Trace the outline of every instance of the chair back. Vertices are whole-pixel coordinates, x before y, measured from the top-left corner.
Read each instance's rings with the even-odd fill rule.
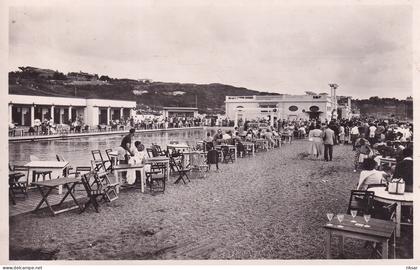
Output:
[[[153,149],[149,148],[146,148],[147,153],[149,157],[149,158],[154,157],[153,154]]]
[[[396,213],[397,203],[395,203],[385,206],[374,207],[374,209],[372,213],[372,217],[377,219],[388,220],[394,220]]]
[[[347,212],[349,215],[351,210],[357,210],[360,215],[366,214],[370,214],[372,210],[374,201],[374,193],[373,191],[351,190],[351,193],[348,207]]]
[[[18,165],[14,165],[13,167],[12,165],[13,169],[11,172],[18,172],[24,174],[26,181],[28,182],[29,178],[28,180],[29,174],[29,167],[22,166]]]
[[[57,161],[66,161],[66,160],[62,155],[56,154],[56,157]]]
[[[98,160],[103,161],[103,158],[100,150],[93,150],[91,151],[93,159],[93,160],[98,161]]]

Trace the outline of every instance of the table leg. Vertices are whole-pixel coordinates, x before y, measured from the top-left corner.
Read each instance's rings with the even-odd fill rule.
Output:
[[[382,242],[382,259],[388,259],[388,242],[390,241],[386,240]]]
[[[145,169],[144,167],[140,169],[141,179],[141,192],[144,193],[145,185]]]
[[[327,232],[326,239],[326,257],[327,259],[331,259],[331,242],[332,236],[331,231],[328,230]]]
[[[396,237],[400,237],[401,220],[401,203],[398,203],[397,201],[396,214]]]
[[[340,257],[342,257],[343,259],[344,255],[344,236],[339,236],[339,251]]]
[[[55,215],[55,211],[52,208],[47,199],[47,198],[53,189],[51,186],[46,193],[43,192],[41,187],[39,186],[37,186],[37,187],[41,194],[42,198],[41,202],[40,202],[34,210],[35,211],[39,209],[43,203],[44,202],[46,203],[51,212]]]
[[[118,175],[118,171],[114,169],[114,176],[118,185],[116,185],[116,191],[117,195],[119,193],[119,189],[120,183]]]

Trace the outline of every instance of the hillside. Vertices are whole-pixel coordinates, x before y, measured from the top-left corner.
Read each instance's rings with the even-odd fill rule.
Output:
[[[200,112],[211,113],[222,113],[224,109],[225,96],[230,95],[236,96],[243,95],[255,95],[274,94],[221,84],[190,84],[159,82],[152,82],[146,80],[113,79],[105,77],[106,81],[98,79],[94,79],[83,81],[71,80],[63,74],[57,72],[49,77],[35,72],[28,73],[27,69],[20,72],[9,72],[9,94],[67,97],[100,98],[107,99],[135,100],[139,107],[149,107],[153,109],[159,109],[165,106],[196,106],[196,100]]]

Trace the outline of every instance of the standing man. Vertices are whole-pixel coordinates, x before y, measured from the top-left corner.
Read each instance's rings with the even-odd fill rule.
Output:
[[[128,135],[124,136],[121,142],[121,148],[122,148],[126,151],[126,155],[130,155],[132,158],[134,155],[134,153],[131,148],[132,138],[134,137],[135,133],[135,129],[133,128],[131,128]],[[122,164],[128,164],[128,161],[129,157],[127,156]],[[120,162],[121,164],[121,159]]]
[[[333,130],[331,129],[331,125],[332,124],[328,125],[324,132],[324,137],[323,135],[324,141],[324,160],[327,161],[331,161],[332,159],[333,149],[335,134]]]
[[[356,150],[355,143],[358,138],[360,134],[359,133],[359,129],[357,124],[354,124],[354,125],[351,129],[350,133],[352,145],[353,147],[353,151],[355,151]]]

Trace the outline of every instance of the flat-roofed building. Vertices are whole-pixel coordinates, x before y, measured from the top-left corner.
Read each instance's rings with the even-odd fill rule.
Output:
[[[241,96],[226,96],[225,103],[227,117],[231,119],[235,119],[235,123],[241,119],[242,121],[249,120],[255,120],[265,118],[269,118],[273,124],[273,122],[280,119],[293,120],[304,119],[302,120],[317,119],[324,121],[325,119],[330,120],[337,117],[337,104],[329,95],[297,95],[279,94],[281,95]]]
[[[99,99],[93,99],[62,97],[35,96],[29,95],[14,95],[8,94],[9,118],[9,123],[14,123],[20,126],[34,126],[34,120],[38,119],[42,121],[52,119],[55,124],[68,124],[78,119],[84,124],[91,126],[95,126],[100,124],[109,125],[111,120],[126,119],[132,116],[135,112],[136,102],[134,101]]]
[[[173,117],[197,117],[198,115],[198,108],[194,107],[164,107],[163,110],[163,116],[164,118]]]

